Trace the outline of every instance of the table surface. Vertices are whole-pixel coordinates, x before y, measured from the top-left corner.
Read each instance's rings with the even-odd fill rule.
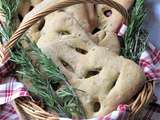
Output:
[[[149,34],[149,38],[152,44],[156,46],[156,47],[160,49],[160,0],[146,0],[145,3],[146,1],[145,5],[146,4],[147,13],[148,13],[146,18],[145,21],[145,28],[148,30]]]

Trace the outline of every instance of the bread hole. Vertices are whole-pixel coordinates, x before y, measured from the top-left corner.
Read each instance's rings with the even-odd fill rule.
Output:
[[[56,91],[61,88],[61,84],[57,82],[58,83],[52,83],[52,87],[54,91]]]
[[[116,77],[111,86],[111,89],[115,87],[116,84],[120,74],[119,72]]]
[[[65,10],[63,9],[60,9],[56,11],[60,12],[65,12]]]
[[[111,88],[111,89],[115,87],[114,86],[116,85],[117,80],[115,80],[112,85]]]
[[[72,34],[67,30],[61,30],[57,32],[61,35],[67,35]]]
[[[42,21],[41,19],[38,27],[38,30],[41,31],[45,24],[45,20],[43,18]]]
[[[99,74],[102,69],[103,68],[98,68],[91,70],[86,73],[85,78],[89,78],[94,76],[98,74]]]
[[[106,10],[105,9],[104,14],[106,17],[110,17],[112,14],[112,10]]]
[[[100,102],[98,101],[97,101],[93,103],[93,110],[94,112],[98,112],[100,110],[101,106]]]
[[[70,63],[68,63],[62,59],[60,59],[60,61],[66,69],[70,71],[70,72],[74,72],[74,70],[71,65],[68,64]]]
[[[29,11],[30,11],[35,7],[32,6],[30,6]]]
[[[19,12],[18,16],[18,20],[19,19],[21,23],[23,19],[23,17]]]
[[[92,32],[92,34],[95,34],[100,31],[100,29],[96,27]]]
[[[85,50],[80,48],[75,48],[76,51],[82,54],[87,54],[89,52]]]
[[[23,19],[23,17],[21,13],[18,13],[18,19],[20,20],[21,23]],[[27,12],[31,11],[34,7],[32,6],[29,7],[29,9],[27,10]],[[25,14],[27,14],[26,12]],[[30,10],[28,11],[28,10]]]

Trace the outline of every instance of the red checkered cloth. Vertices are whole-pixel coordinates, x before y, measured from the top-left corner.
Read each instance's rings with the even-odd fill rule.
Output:
[[[8,77],[6,78],[1,78],[0,87],[0,105],[2,105],[6,103],[8,103],[21,96],[27,96],[29,95],[27,91],[22,83],[18,82],[17,81],[15,77]]]
[[[19,119],[18,116],[10,104],[10,102],[18,97],[23,96],[28,96],[28,94],[23,84],[19,82],[18,83],[14,77],[2,78],[2,76],[0,76],[0,111],[1,109],[0,116],[0,120],[17,120]],[[146,75],[150,80],[156,80],[156,81],[160,80],[160,51],[159,51],[151,45],[150,46],[142,55],[139,63]],[[156,104],[155,103],[153,104],[154,103],[151,104],[145,108],[140,117],[141,120],[156,120],[160,119],[160,107]],[[124,105],[119,105],[117,110],[109,114],[104,117],[94,118],[90,120],[121,120],[125,119],[126,111],[127,107]],[[2,67],[2,64],[0,70],[7,74],[8,73],[7,71],[11,69],[5,61]],[[59,118],[65,120],[70,120],[67,118]],[[2,75],[5,76],[5,75],[6,74]],[[2,68],[3,66],[3,70]]]
[[[111,113],[107,115],[106,116],[99,119],[97,120],[125,120],[127,111],[127,106],[125,105],[119,105],[116,111],[114,111]]]
[[[151,80],[160,80],[160,50],[156,49],[150,42],[149,47],[142,55],[140,59],[140,62],[139,63],[141,67],[144,71],[146,76],[147,77]]]
[[[8,103],[9,104],[5,104],[1,106],[0,107],[1,112],[0,113],[0,120],[19,120],[19,118],[16,112],[12,106],[12,105]]]
[[[155,80],[156,82],[156,86],[154,91],[157,101],[153,103],[151,103],[142,110],[140,114],[139,112],[140,117],[139,115],[138,119],[143,120],[160,120],[160,104],[159,106],[160,102],[160,81],[159,83],[160,79],[160,50],[156,49],[152,44],[149,44],[149,48],[143,53],[140,59],[140,62],[139,63],[141,67],[142,67],[144,71],[146,76],[151,80]]]
[[[29,96],[29,95],[24,85],[16,80],[16,78],[10,74],[9,73],[14,70],[14,63],[9,60],[9,56],[8,52],[4,51],[6,50],[2,48],[0,50],[0,68],[0,120],[19,120],[19,118],[17,114],[14,109],[10,103],[15,99],[22,96]]]

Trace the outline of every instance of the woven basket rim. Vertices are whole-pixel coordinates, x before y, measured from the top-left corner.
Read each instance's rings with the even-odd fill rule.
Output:
[[[22,110],[19,110],[19,111],[23,110],[24,114],[30,115],[31,116],[35,118],[35,119],[42,120],[46,119],[53,120],[58,120],[59,118],[60,117],[56,114],[54,114],[47,112],[37,105],[36,106],[36,102],[32,99],[28,98],[27,100],[25,97],[25,100],[22,96],[22,98],[19,98],[15,100],[15,104]],[[128,111],[127,109],[128,119],[131,120],[129,119],[134,119],[134,118],[140,110],[143,107],[148,104],[151,99],[151,98],[153,95],[153,89],[155,86],[155,81],[150,81],[146,82],[146,83],[143,88],[139,93],[136,99],[129,104],[127,105]]]

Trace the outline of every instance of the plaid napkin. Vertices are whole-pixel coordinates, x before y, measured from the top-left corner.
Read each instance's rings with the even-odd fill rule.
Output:
[[[4,48],[0,48],[0,66],[0,120],[19,120],[19,118],[17,114],[11,104],[11,100],[12,101],[17,98],[23,96],[29,96],[29,95],[25,87],[22,83],[18,82],[16,78],[10,74],[12,70],[13,72],[14,70],[14,63],[9,60],[10,58],[8,52],[6,52]]]
[[[149,48],[141,55],[139,65],[140,63],[141,68],[144,70],[146,77],[147,77],[151,80],[160,80],[160,50],[156,49],[150,42],[149,44]]]
[[[19,82],[17,82],[15,77],[8,77],[6,78],[1,78],[0,87],[0,105],[2,105],[6,103],[10,102],[17,98],[21,96],[27,96],[29,95],[23,84]]]
[[[0,107],[0,120],[19,120],[19,118],[16,112],[12,106],[12,105],[8,103],[6,104],[5,104],[1,106]]]
[[[13,67],[9,62],[7,58],[0,67],[0,106],[0,120],[19,120],[18,116],[11,105],[10,102],[15,99],[22,96],[27,96],[29,95],[23,84],[19,82],[17,82],[15,77],[4,77],[7,76],[9,72],[7,71],[11,71]],[[144,71],[146,76],[151,80],[155,80],[158,82],[159,79],[160,81],[160,51],[158,51],[155,47],[150,44],[149,43],[149,47],[142,55],[139,63],[141,67]],[[160,105],[159,107],[156,103],[152,103],[143,110],[140,120],[157,120],[158,117],[160,120]],[[104,117],[89,119],[92,120],[121,120],[125,119],[126,111],[127,107],[124,105],[119,105],[116,111],[114,111]],[[160,89],[160,84],[155,90],[155,96],[156,94],[158,101],[160,97],[160,96],[157,91],[158,90]],[[59,118],[62,120],[70,120],[67,118]]]

